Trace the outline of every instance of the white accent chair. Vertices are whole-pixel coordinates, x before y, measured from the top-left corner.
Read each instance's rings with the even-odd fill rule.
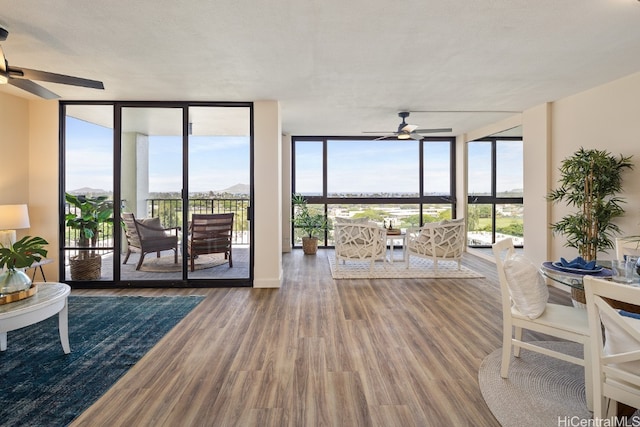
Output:
[[[640,256],[640,239],[636,238],[626,237],[615,238],[616,259],[623,260],[625,257],[625,255],[636,256]]]
[[[376,260],[384,260],[386,252],[386,230],[378,225],[367,223],[349,223],[337,222],[334,227],[334,238],[335,248],[336,268],[339,268],[341,260],[343,265],[347,261],[368,261],[370,264],[370,270],[373,270]]]
[[[635,305],[640,305],[640,288],[630,286],[585,276],[584,283],[586,302],[592,338],[591,354],[593,362],[592,368],[594,407],[594,420],[618,415],[616,401],[636,408],[640,408],[640,320],[621,315],[611,304],[629,303]]]
[[[585,373],[586,402],[588,408],[593,408],[590,345],[591,341],[587,313],[584,309],[544,302],[543,312],[534,318],[522,313],[516,306],[516,301],[511,295],[527,296],[531,289],[536,286],[547,286],[536,267],[530,264],[531,270],[527,273],[529,279],[524,280],[525,274],[515,275],[504,268],[508,260],[515,260],[515,251],[512,239],[508,238],[494,244],[493,249],[501,290],[503,317],[503,341],[501,367],[501,378],[508,378],[512,346],[514,357],[520,357],[521,348],[536,352],[584,367]],[[532,342],[523,341],[523,329],[545,334],[582,344],[584,353],[583,359],[569,355],[537,345]],[[519,276],[522,280],[514,281],[513,276]],[[507,266],[513,269],[512,262]],[[508,275],[512,278],[511,283],[508,279]],[[525,302],[533,304],[530,300]]]
[[[425,224],[421,227],[408,229],[406,239],[406,267],[408,268],[410,264],[410,257],[415,256],[430,259],[433,261],[436,272],[438,268],[438,261],[456,261],[460,270],[462,256],[465,248],[465,218],[457,219]]]

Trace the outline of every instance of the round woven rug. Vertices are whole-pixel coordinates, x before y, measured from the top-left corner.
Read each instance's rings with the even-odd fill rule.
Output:
[[[512,357],[509,372],[509,378],[504,379],[500,377],[501,349],[497,349],[486,357],[481,364],[478,376],[481,393],[486,403],[498,421],[505,427],[569,425],[569,421],[588,420],[593,416],[586,407],[583,367],[523,349],[520,358]],[[538,343],[543,346],[582,358],[582,345],[574,343],[549,341]],[[568,422],[564,424],[558,423],[564,420]]]
[[[140,268],[140,271],[149,272],[180,272],[182,265],[182,258],[178,256],[178,263],[174,263],[174,255],[157,258],[152,255],[148,255]],[[195,261],[195,270],[202,270],[228,263],[228,260],[225,260],[223,254],[211,254],[209,255],[199,255]],[[187,268],[190,268],[189,263]]]

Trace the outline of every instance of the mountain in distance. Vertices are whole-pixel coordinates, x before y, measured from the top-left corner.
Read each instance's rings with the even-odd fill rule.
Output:
[[[249,194],[250,186],[247,184],[238,183],[225,189],[213,191],[212,193],[225,194],[240,194],[247,195]],[[73,190],[69,190],[68,193],[75,195],[86,195],[90,196],[105,195],[110,195],[112,191],[107,191],[102,189],[98,189],[87,187],[83,187]],[[179,194],[179,192],[167,192],[166,195],[174,194]],[[157,194],[156,192],[151,194]]]
[[[76,189],[67,191],[67,193],[69,193],[75,195],[107,195],[112,193],[110,191],[106,191],[102,189],[96,189],[88,187],[83,187]]]
[[[250,186],[246,184],[243,184],[239,183],[234,185],[223,190],[215,191],[218,193],[243,194],[249,194]]]

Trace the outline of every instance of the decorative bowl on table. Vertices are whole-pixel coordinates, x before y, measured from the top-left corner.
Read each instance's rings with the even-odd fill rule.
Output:
[[[597,273],[602,271],[603,267],[596,264],[596,260],[590,261],[585,261],[582,257],[578,257],[573,260],[569,261],[561,257],[559,261],[551,263],[557,269],[567,272],[580,274],[591,273]]]

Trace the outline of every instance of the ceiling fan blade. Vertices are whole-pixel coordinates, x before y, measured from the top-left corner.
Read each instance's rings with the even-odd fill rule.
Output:
[[[58,95],[39,85],[29,80],[21,79],[9,78],[8,83],[19,88],[45,99],[56,99],[60,97]]]
[[[422,134],[423,133],[441,133],[452,132],[452,128],[436,128],[434,129],[416,129],[415,128],[414,133],[418,133]]]
[[[1,46],[0,47],[0,73],[3,73],[1,74],[6,75],[7,68],[7,64],[5,56]]]
[[[383,136],[373,139],[373,141],[378,141],[387,139],[391,138],[395,138],[395,135],[385,135],[387,136]]]
[[[98,89],[104,89],[103,83],[99,81],[82,78],[36,70],[25,68],[9,67],[8,70],[12,78],[20,78],[41,81],[63,84]]]
[[[411,133],[415,131],[418,127],[417,125],[410,125],[408,124],[400,129],[403,132]]]
[[[395,134],[395,132],[387,131],[363,131],[362,133],[380,134]]]

